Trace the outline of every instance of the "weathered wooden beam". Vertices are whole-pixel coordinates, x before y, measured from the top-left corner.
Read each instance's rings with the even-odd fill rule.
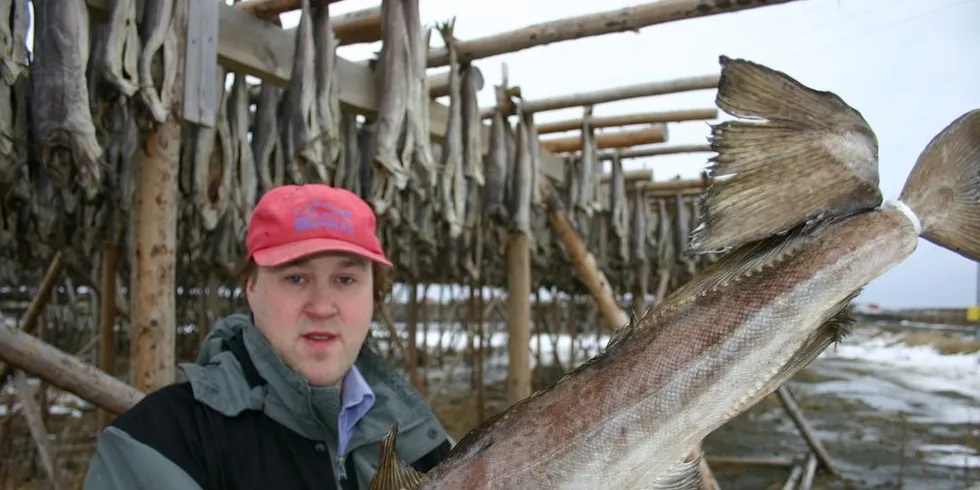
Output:
[[[718,108],[705,108],[703,109],[691,109],[655,112],[650,112],[591,118],[591,126],[595,128],[616,127],[643,124],[664,123],[703,120],[709,120],[717,118]],[[538,134],[545,134],[577,130],[581,128],[582,120],[579,118],[538,124]]]
[[[713,15],[723,14],[795,1],[789,0],[723,1],[719,0],[661,0],[640,5],[535,24],[512,31],[466,41],[460,40],[457,45],[457,52],[460,60],[475,60],[559,42],[613,33],[632,31],[658,24]],[[427,62],[428,67],[443,66],[449,63],[449,52],[444,48],[430,50]]]
[[[508,233],[506,249],[508,297],[507,304],[508,354],[507,396],[508,404],[513,404],[531,395],[530,370],[530,353],[528,347],[530,343],[531,309],[531,260],[528,236],[519,230]]]
[[[33,376],[38,377],[51,385],[74,394],[98,407],[118,415],[131,407],[145,395],[140,391],[74,356],[70,355],[35,337],[19,330],[0,326],[0,360],[10,364]],[[2,315],[0,315],[0,325],[2,325]]]
[[[701,188],[705,183],[703,179],[679,179],[659,181],[643,182],[638,182],[636,186],[638,190],[642,190],[647,192],[658,191],[665,191],[672,192],[695,188]]]
[[[615,153],[618,153],[620,159],[627,159],[657,156],[672,154],[711,152],[712,150],[710,144],[678,144],[674,145],[664,145],[642,148],[633,148],[614,151],[601,152],[598,156],[601,159],[611,159]]]
[[[285,13],[300,9],[301,7],[301,0],[244,0],[234,6],[248,12],[257,17],[265,19]],[[335,3],[341,0],[310,0],[311,6],[326,3]]]
[[[526,112],[540,112],[605,103],[637,98],[671,94],[699,90],[716,89],[719,81],[720,74],[703,75],[649,82],[593,91],[525,101],[523,107]]]
[[[667,130],[665,124],[657,123],[644,128],[624,130],[616,130],[595,134],[595,145],[597,149],[620,148],[626,148],[638,145],[664,142],[667,138]],[[569,136],[560,138],[540,139],[540,148],[553,153],[565,153],[581,151],[581,136]]]
[[[346,45],[362,43],[373,43],[381,40],[381,5],[378,6],[338,15],[331,15],[331,26],[341,45]],[[288,28],[286,32],[295,33],[298,26]]]
[[[652,181],[653,177],[653,171],[650,169],[641,169],[637,170],[631,170],[623,172],[624,179],[627,183],[634,182]],[[600,183],[607,183],[612,180],[612,172],[606,172],[601,174],[600,175]]]
[[[428,75],[428,84],[430,97],[435,98],[443,97],[449,95],[449,77],[450,71],[449,69],[440,72]],[[477,91],[482,90],[484,86],[485,82],[482,72],[477,66],[472,66],[476,78],[477,84]]]

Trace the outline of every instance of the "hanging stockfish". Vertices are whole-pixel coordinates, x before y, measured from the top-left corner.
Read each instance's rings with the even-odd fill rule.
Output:
[[[193,160],[194,180],[194,204],[201,217],[204,230],[211,231],[215,229],[220,219],[226,212],[231,196],[231,190],[234,180],[234,152],[227,115],[227,104],[228,92],[225,87],[226,71],[219,67],[215,78],[217,99],[216,108],[215,127],[210,127],[195,125],[191,131],[187,143],[183,146],[184,152],[181,158]]]
[[[408,43],[409,62],[408,67],[408,82],[405,145],[402,151],[402,162],[411,169],[411,173],[416,177],[418,183],[410,188],[424,198],[435,197],[436,177],[438,170],[432,155],[429,106],[431,102],[429,94],[428,79],[426,72],[427,60],[431,34],[431,29],[423,26],[419,9],[419,0],[402,0]]]
[[[284,183],[285,159],[279,127],[279,111],[283,90],[269,82],[262,82],[256,106],[254,128],[252,132],[252,151],[259,182],[259,195],[263,194],[271,189]]]
[[[318,123],[320,133],[318,139],[322,148],[322,164],[314,168],[323,173],[318,177],[323,181],[341,187],[344,176],[342,172],[338,173],[338,167],[342,167],[341,114],[339,98],[339,86],[336,67],[336,50],[340,43],[332,28],[328,2],[319,2],[312,10],[315,53],[314,61],[316,80],[316,103]]]
[[[414,253],[420,263],[419,270],[426,271],[430,270],[430,264],[435,257],[437,245],[436,234],[437,232],[433,217],[440,210],[441,204],[434,191],[439,174],[434,167],[428,129],[428,98],[413,107],[412,101],[418,100],[410,94],[408,124],[405,147],[403,149],[403,161],[409,161],[409,154],[412,160],[411,171],[414,182],[407,190],[405,197],[414,217],[406,221],[416,238],[414,244]],[[427,50],[432,29],[426,29],[423,43],[416,43],[413,38],[410,6],[413,0],[406,0],[405,4],[410,43],[414,45],[421,44]],[[419,86],[413,71],[411,87],[421,86],[424,94],[428,94],[423,57],[422,62],[422,82]],[[414,113],[423,115],[425,119],[424,123],[414,121],[413,110],[423,108]],[[414,0],[415,16],[417,17],[417,0]]]
[[[380,96],[372,161],[374,176],[368,201],[379,216],[389,216],[397,221],[397,208],[394,202],[396,193],[406,187],[409,176],[408,162],[399,159],[398,146],[407,125],[406,113],[409,102],[409,86],[405,81],[410,75],[409,66],[412,56],[401,0],[383,0],[381,9],[382,21],[382,46],[376,66],[376,91]]]
[[[690,233],[690,229],[691,220],[688,214],[687,209],[686,201],[679,193],[674,195],[675,211],[675,215],[674,220],[676,229],[674,238],[676,244],[677,258],[681,266],[682,277],[686,279],[694,276],[695,272],[695,259],[687,254],[687,250]]]
[[[368,200],[372,191],[375,178],[375,169],[372,163],[373,153],[377,138],[377,121],[367,120],[359,128],[357,134],[358,162],[357,166],[358,170],[358,177],[360,184],[360,192],[359,196],[363,199]]]
[[[532,238],[530,231],[532,190],[533,180],[531,154],[532,143],[529,139],[528,125],[523,112],[523,102],[517,105],[517,122],[513,172],[510,181],[510,191],[508,199],[510,220],[509,225],[510,229],[527,235]]]
[[[595,142],[595,133],[592,123],[593,106],[585,106],[580,129],[581,133],[581,160],[578,168],[579,174],[578,183],[579,189],[574,209],[577,213],[591,218],[596,200],[597,187],[596,183],[597,167],[597,158]]]
[[[315,66],[315,51],[310,0],[302,0],[302,12],[297,30],[294,57],[289,87],[284,98],[286,105],[282,113],[283,121],[283,142],[287,173],[292,183],[325,182],[326,170],[323,165],[322,146],[318,140],[321,130],[317,113],[316,97],[317,93]]]
[[[676,263],[675,246],[672,229],[670,216],[667,209],[667,199],[657,198],[658,216],[658,227],[657,242],[658,246],[657,259],[660,275],[669,274],[673,275],[672,271]]]
[[[570,210],[569,215],[570,220],[574,215],[574,208],[579,200],[580,192],[580,173],[578,169],[581,165],[581,160],[578,154],[570,154],[564,157],[564,163],[563,167],[565,175],[566,207],[565,209]],[[574,220],[571,221],[574,225]]]
[[[483,162],[484,149],[482,132],[483,128],[477,96],[479,80],[476,73],[476,68],[469,62],[463,62],[460,67],[461,85],[461,109],[462,113],[463,151],[464,172],[466,177],[477,184],[475,188],[480,188],[484,185]],[[474,187],[470,186],[468,195],[473,195]]]
[[[0,45],[0,186],[13,182],[19,178],[26,160],[26,155],[23,149],[28,137],[28,91],[30,82],[26,76],[22,77],[27,71],[29,64],[26,40],[30,19],[30,14],[27,0],[1,0],[0,5],[0,15],[8,22],[0,22],[0,39],[9,40]]]
[[[250,214],[257,200],[258,184],[257,172],[254,158],[248,137],[249,130],[250,108],[249,91],[245,75],[241,73],[236,73],[227,104],[229,137],[233,177],[232,194],[233,203],[243,222]]]
[[[31,98],[31,116],[33,132],[42,163],[59,189],[69,189],[73,177],[90,200],[99,190],[103,176],[99,161],[103,150],[98,143],[89,105],[89,93],[85,75],[88,64],[90,45],[88,7],[85,0],[44,1],[35,5],[34,57],[31,72],[33,82]],[[61,193],[66,211],[71,214],[76,209],[77,197],[70,190]]]
[[[341,113],[340,131],[342,146],[342,155],[335,174],[335,184],[361,196],[363,195],[361,184],[361,173],[360,168],[362,157],[358,141],[357,113],[345,111]]]
[[[543,198],[539,183],[541,176],[541,150],[538,132],[534,118],[534,113],[526,112],[522,115],[523,124],[527,126],[529,151],[530,155],[531,179],[530,187],[531,189],[530,201],[532,213],[540,209],[543,202]]]
[[[455,240],[462,232],[461,218],[465,211],[466,187],[463,164],[464,153],[461,79],[459,75],[455,41],[453,34],[455,19],[439,26],[440,33],[449,51],[449,116],[446,123],[445,138],[440,152],[441,170],[438,184],[441,216],[447,231],[449,239]]]
[[[625,263],[629,257],[629,204],[627,200],[625,185],[625,179],[619,152],[614,152],[611,159],[611,177],[609,187],[609,209],[611,226],[616,245],[616,253],[615,258],[618,263]],[[642,238],[645,234],[645,230],[641,235],[638,243],[642,244]]]
[[[632,225],[626,232],[629,233],[629,239],[631,243],[630,252],[627,258],[632,264],[633,270],[640,270],[640,266],[648,261],[647,254],[648,237],[650,236],[648,229],[649,224],[647,219],[649,212],[649,206],[642,190],[638,189],[632,192],[633,202],[631,213]],[[624,206],[629,205],[624,202]]]
[[[173,87],[176,82],[176,64],[183,62],[183,54],[177,51],[177,39],[173,24],[174,0],[145,0],[142,27],[142,49],[138,63],[138,75],[141,99],[154,120],[158,123],[163,123],[169,118],[172,102]],[[157,65],[156,57],[159,52],[161,59]]]
[[[506,133],[510,131],[510,127],[502,113],[499,109],[492,117],[489,147],[489,151],[486,157],[484,173],[485,177],[483,210],[484,216],[492,220],[503,222],[506,218],[505,190],[508,179],[507,171],[509,167],[508,158]]]
[[[98,71],[106,82],[110,84],[123,95],[130,98],[139,88],[138,64],[140,57],[140,43],[137,19],[137,0],[112,0],[109,6],[108,25],[104,28],[106,32],[105,42],[100,44],[100,49],[97,55],[99,59]]]

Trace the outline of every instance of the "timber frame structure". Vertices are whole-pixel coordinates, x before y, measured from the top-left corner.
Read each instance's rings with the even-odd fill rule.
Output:
[[[640,313],[691,278],[711,257],[688,258],[683,253],[688,232],[699,217],[696,197],[708,179],[653,181],[651,172],[623,172],[623,159],[712,150],[706,145],[667,145],[670,123],[715,119],[714,107],[592,118],[592,107],[606,102],[717,87],[717,73],[542,99],[528,99],[505,79],[495,86],[496,106],[477,108],[474,94],[486,85],[474,60],[562,41],[644,28],[658,24],[786,3],[793,0],[668,0],[541,24],[482,39],[455,39],[450,21],[430,31],[418,22],[418,0],[385,0],[379,7],[332,17],[324,0],[248,0],[231,5],[215,0],[67,0],[35,3],[35,19],[29,19],[26,0],[3,1],[9,24],[0,27],[8,42],[0,50],[0,313],[19,317],[16,328],[0,328],[1,383],[11,378],[22,399],[25,372],[100,407],[103,425],[146,393],[176,380],[176,361],[191,360],[214,319],[243,306],[234,273],[241,260],[245,224],[255,202],[271,185],[323,181],[358,193],[376,208],[384,246],[395,265],[396,294],[379,309],[379,340],[389,344],[389,358],[403,362],[413,382],[432,399],[456,367],[465,361],[480,399],[477,420],[483,420],[483,366],[490,316],[507,325],[507,401],[523,399],[541,382],[541,337],[549,310],[556,312],[550,332],[576,334],[581,317],[602,337],[627,322],[629,309]],[[467,297],[439,305],[439,320],[464,323],[467,351],[455,356],[437,387],[428,386],[429,352],[419,352],[420,325],[430,319],[418,286],[439,285]],[[23,403],[48,475],[60,488],[63,479],[44,442],[37,407]],[[376,61],[352,62],[334,54],[338,45],[381,41],[384,47]],[[582,119],[534,124],[535,113],[581,106]],[[283,30],[278,15],[303,8],[302,22],[296,28]],[[59,29],[80,36],[61,47],[46,29]],[[387,31],[407,30],[408,46],[387,41]],[[34,58],[27,57],[26,30],[35,21]],[[427,48],[432,31],[444,36],[446,48]],[[816,441],[811,444],[826,470],[834,470]],[[531,334],[538,334],[536,372],[532,369]],[[497,298],[486,289],[507,290],[506,300]],[[49,74],[55,69],[71,72],[59,79]],[[129,349],[130,357],[117,360],[117,351]],[[43,97],[57,90],[70,97]],[[449,106],[434,100],[449,95]],[[613,171],[600,172],[607,160]]]

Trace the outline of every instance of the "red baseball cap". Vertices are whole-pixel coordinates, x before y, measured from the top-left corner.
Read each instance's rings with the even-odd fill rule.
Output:
[[[345,252],[361,256],[391,267],[376,235],[376,217],[367,203],[355,194],[345,189],[319,184],[282,185],[272,189],[263,195],[255,207],[250,218],[246,240],[247,254],[261,267],[274,267],[313,254],[324,252]]]

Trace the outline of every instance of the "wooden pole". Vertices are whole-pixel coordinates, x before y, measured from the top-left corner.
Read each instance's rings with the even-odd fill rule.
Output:
[[[118,259],[118,248],[113,244],[107,244],[103,249],[102,255],[99,303],[99,328],[98,347],[99,369],[111,376],[116,374],[116,337],[114,327],[116,323],[116,266]],[[100,409],[98,413],[98,422],[100,429],[110,425],[114,415],[105,410]]]
[[[519,231],[509,232],[507,251],[508,312],[507,316],[508,334],[508,368],[507,389],[508,403],[513,404],[531,395],[530,374],[530,355],[529,351],[531,314],[530,310],[531,280],[531,261],[529,244],[527,235]]]
[[[614,331],[629,322],[629,316],[620,309],[607,279],[598,267],[594,258],[572,225],[566,213],[557,192],[548,181],[542,180],[539,187],[548,213],[548,220],[565,249],[581,281],[588,289],[596,303],[608,329]]]
[[[782,384],[776,391],[778,398],[791,419],[797,427],[804,439],[819,462],[821,467],[834,476],[839,476],[838,472],[834,466],[828,452],[823,446],[818,439],[807,421],[803,411],[795,401],[787,386]]]
[[[25,418],[30,433],[35,442],[42,464],[52,486],[56,490],[64,490],[68,488],[62,472],[58,466],[51,445],[48,431],[45,427],[42,408],[37,404],[34,397],[35,392],[27,383],[26,377],[22,371],[17,371],[13,376],[16,396],[22,407],[21,411]]]
[[[176,71],[169,117],[149,131],[137,154],[138,176],[134,193],[132,236],[130,242],[134,244],[131,280],[130,306],[131,320],[131,381],[135,389],[144,392],[151,392],[173,382],[175,378],[175,348],[176,314],[175,268],[177,237],[176,229],[179,199],[178,178],[181,140],[182,118],[179,111],[182,106],[185,68],[182,60],[172,65]],[[176,0],[171,20],[176,39],[176,52],[184,54],[189,0]]]
[[[626,100],[630,99],[663,95],[699,90],[717,89],[719,79],[719,74],[706,75],[643,83],[587,92],[577,93],[537,100],[528,100],[523,103],[524,112],[535,113]],[[481,109],[481,118],[487,119],[492,117],[492,113],[496,107]]]
[[[345,45],[376,42],[381,40],[381,10],[380,6],[363,9],[331,17],[331,26],[341,45]],[[285,30],[292,35],[295,35],[298,25]],[[291,0],[297,2],[299,0]]]
[[[446,70],[435,73],[428,74],[427,82],[429,89],[429,94],[431,98],[437,98],[449,95],[449,78],[450,70]],[[482,72],[478,67],[474,66],[472,68],[476,78],[477,91],[482,90],[484,86],[485,82]]]
[[[61,251],[57,251],[54,256],[45,273],[34,297],[29,304],[27,309],[23,317],[19,323],[18,328],[23,331],[29,333],[33,331],[36,327],[41,314],[50,299],[51,293],[66,265],[66,259]],[[7,379],[12,373],[12,367],[0,361],[0,386],[4,385]]]
[[[710,145],[704,144],[676,144],[672,145],[660,145],[652,147],[640,148],[633,148],[622,150],[618,150],[619,158],[624,159],[640,158],[665,155],[674,154],[708,152],[712,151]],[[602,152],[597,156],[601,159],[611,159],[613,155],[613,151]]]
[[[516,30],[466,41],[458,41],[456,50],[461,61],[480,59],[553,43],[619,32],[636,31],[641,28],[669,22],[727,13],[788,2],[793,0],[720,1],[688,0],[662,0],[640,5],[535,24]],[[446,48],[430,50],[427,62],[428,67],[443,66],[449,64],[449,54]],[[652,49],[665,49],[661,46]]]
[[[601,133],[595,135],[595,145],[597,149],[624,148],[639,145],[664,142],[667,138],[667,130],[665,124],[657,123],[644,128],[624,130],[617,130]],[[540,139],[540,148],[553,153],[565,153],[581,151],[581,136],[570,136],[560,138]]]
[[[70,392],[99,407],[117,415],[130,408],[143,397],[143,393],[131,386],[103,372],[90,364],[84,362],[25,332],[15,329],[0,327],[0,360],[15,366],[30,375],[40,378],[54,387]]]
[[[592,128],[620,127],[633,125],[717,119],[718,108],[705,108],[703,109],[694,109],[639,113],[592,118],[591,123]],[[536,127],[538,134],[546,134],[577,130],[581,128],[581,118],[546,123],[542,123]]]

